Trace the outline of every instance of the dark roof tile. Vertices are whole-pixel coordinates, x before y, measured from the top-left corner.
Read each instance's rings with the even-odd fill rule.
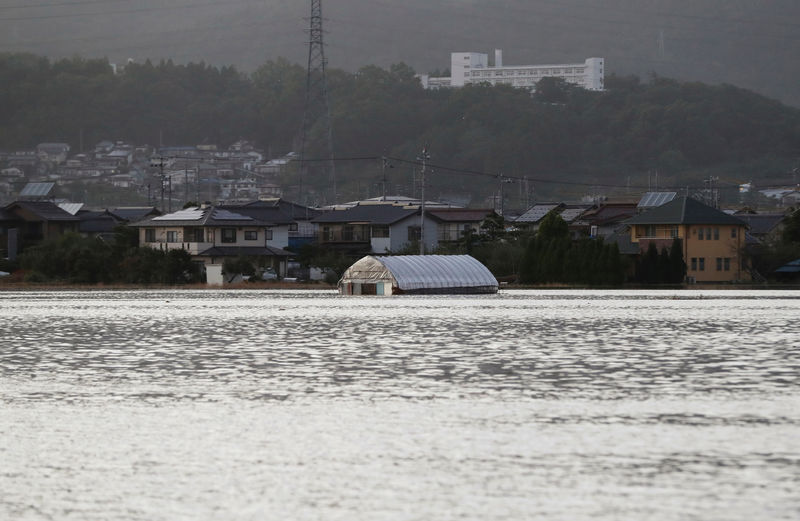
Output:
[[[410,209],[402,207],[389,205],[361,205],[342,210],[334,210],[327,212],[312,220],[312,222],[323,224],[328,223],[348,223],[365,222],[380,225],[386,225],[393,224],[403,219],[418,213],[418,208]]]
[[[736,225],[746,226],[745,222],[738,218],[732,216],[689,197],[683,196],[627,220],[624,224],[673,224]]]

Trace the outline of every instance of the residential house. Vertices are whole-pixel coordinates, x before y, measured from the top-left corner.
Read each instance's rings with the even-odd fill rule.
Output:
[[[87,210],[79,210],[75,215],[80,219],[78,231],[82,236],[89,237],[96,237],[108,240],[113,240],[115,233],[115,229],[119,226],[127,224],[126,220],[108,210],[95,211]]]
[[[596,207],[588,209],[581,215],[580,220],[585,223],[589,228],[589,236],[597,238],[608,238],[615,234],[623,226],[623,222],[637,214],[637,203],[629,201],[610,201],[606,200]]]
[[[319,226],[318,242],[321,246],[356,253],[384,253],[400,251],[420,241],[422,229],[419,208],[384,204],[367,204],[353,206],[346,209],[328,211],[311,221]],[[437,245],[438,222],[426,211],[425,226],[425,251],[433,251]]]
[[[757,243],[763,245],[774,245],[780,241],[783,229],[783,226],[786,215],[782,213],[775,214],[737,213],[733,214],[746,223],[748,230],[747,234],[749,243]]]
[[[539,226],[544,218],[551,213],[557,214],[568,224],[571,238],[576,239],[582,236],[590,235],[590,224],[582,219],[583,215],[593,208],[593,205],[585,204],[570,204],[550,202],[536,204],[521,215],[514,219],[514,226],[520,229],[528,230],[534,233],[538,232]]]
[[[419,206],[412,206],[370,202],[366,202],[342,209],[328,211],[313,220],[319,227],[319,245],[353,252],[376,253],[398,252],[418,244],[421,237],[422,229]],[[482,225],[488,216],[499,217],[492,209],[447,208],[442,206],[436,206],[425,211],[424,233],[425,237],[425,251],[430,252],[435,251],[440,244],[462,240],[467,230],[477,234],[483,230]]]
[[[638,245],[640,253],[646,251],[651,243],[655,243],[657,248],[670,247],[676,237],[682,240],[683,256],[687,266],[687,280],[699,282],[731,282],[752,280],[744,259],[746,223],[741,219],[725,213],[686,196],[681,196],[651,210],[630,218],[625,223],[630,226],[630,241]]]
[[[534,205],[513,221],[515,227],[528,230],[534,232],[538,231],[538,227],[544,217],[551,212],[560,210],[561,208],[565,207],[564,203],[559,203],[552,202],[548,203],[539,203]]]
[[[40,161],[58,164],[65,162],[70,149],[69,145],[65,143],[42,143],[36,146],[36,155]]]
[[[567,204],[559,210],[559,215],[567,224],[571,239],[577,240],[583,237],[587,237],[591,236],[591,227],[588,222],[581,218],[589,210],[594,208],[594,205],[584,204]]]
[[[7,197],[11,195],[14,189],[13,185],[9,182],[0,178],[0,197]]]
[[[279,276],[285,276],[289,252],[275,245],[275,239],[271,227],[273,223],[265,222],[224,208],[213,206],[201,206],[188,208],[175,212],[143,220],[131,225],[139,230],[139,245],[163,250],[182,249],[186,251],[207,270],[212,266],[218,269],[226,258],[245,256],[251,258],[261,267],[274,269]]]
[[[484,223],[486,219],[491,217],[499,221],[501,220],[500,216],[492,209],[439,208],[435,208],[425,212],[437,222],[437,245],[450,242],[450,243],[457,242],[464,239],[465,235],[469,233],[477,235],[484,231]]]
[[[39,161],[36,150],[19,150],[21,151],[16,151],[10,154],[7,160],[9,167],[17,167],[29,173],[32,173]]]
[[[18,253],[29,247],[51,238],[57,237],[69,232],[77,232],[79,219],[60,208],[54,203],[47,201],[16,201],[4,207],[0,219],[0,247],[8,258],[15,258]]]
[[[25,178],[25,172],[21,169],[17,167],[11,167],[0,170],[0,176],[1,176],[10,180],[20,180]]]
[[[265,198],[244,204],[223,206],[227,209],[253,218],[269,224],[273,238],[270,245],[296,251],[302,246],[317,241],[317,225],[311,221],[323,212],[310,208],[278,198]]]
[[[781,206],[792,206],[800,203],[800,189],[795,186],[791,187],[775,188],[760,190],[759,192],[763,195],[769,198],[778,200]]]

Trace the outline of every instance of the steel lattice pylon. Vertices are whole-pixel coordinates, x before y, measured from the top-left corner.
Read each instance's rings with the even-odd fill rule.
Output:
[[[311,139],[313,129],[321,139],[327,142],[327,161],[322,162],[332,186],[332,197],[335,204],[337,195],[332,132],[326,75],[326,61],[324,53],[323,32],[323,22],[321,0],[311,0],[311,10],[309,34],[309,47],[306,86],[304,112],[301,132],[300,155],[301,162],[300,187],[300,193],[301,203],[306,204],[303,183],[305,178],[309,172],[311,163],[307,161],[308,146]]]

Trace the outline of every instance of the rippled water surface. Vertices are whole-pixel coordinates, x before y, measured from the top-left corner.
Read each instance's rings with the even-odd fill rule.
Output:
[[[121,520],[313,519],[330,520],[554,519],[743,520],[800,519],[800,292],[611,292],[507,291],[491,297],[341,297],[331,292],[211,291],[112,291],[106,292],[0,292],[0,519]]]

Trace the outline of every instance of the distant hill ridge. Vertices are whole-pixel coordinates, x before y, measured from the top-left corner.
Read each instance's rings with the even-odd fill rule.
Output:
[[[731,83],[800,107],[800,59],[800,2],[789,0],[754,2],[750,0],[707,0],[699,3],[676,0],[408,0],[401,2],[366,0],[341,0],[323,3],[329,65],[351,71],[367,65],[387,66],[404,61],[420,73],[448,67],[449,53],[460,51],[490,52],[495,48],[503,48],[507,64],[522,64],[570,62],[592,56],[605,57],[608,72],[646,76],[651,72],[668,77],[712,83]],[[137,60],[171,58],[177,63],[195,61],[252,70],[266,61],[284,57],[294,63],[306,63],[308,2],[296,0],[231,0],[221,3],[138,0],[135,7],[116,2],[77,2],[5,9],[0,18],[0,52],[28,51],[54,57],[108,57],[111,62],[124,63],[129,57]]]

